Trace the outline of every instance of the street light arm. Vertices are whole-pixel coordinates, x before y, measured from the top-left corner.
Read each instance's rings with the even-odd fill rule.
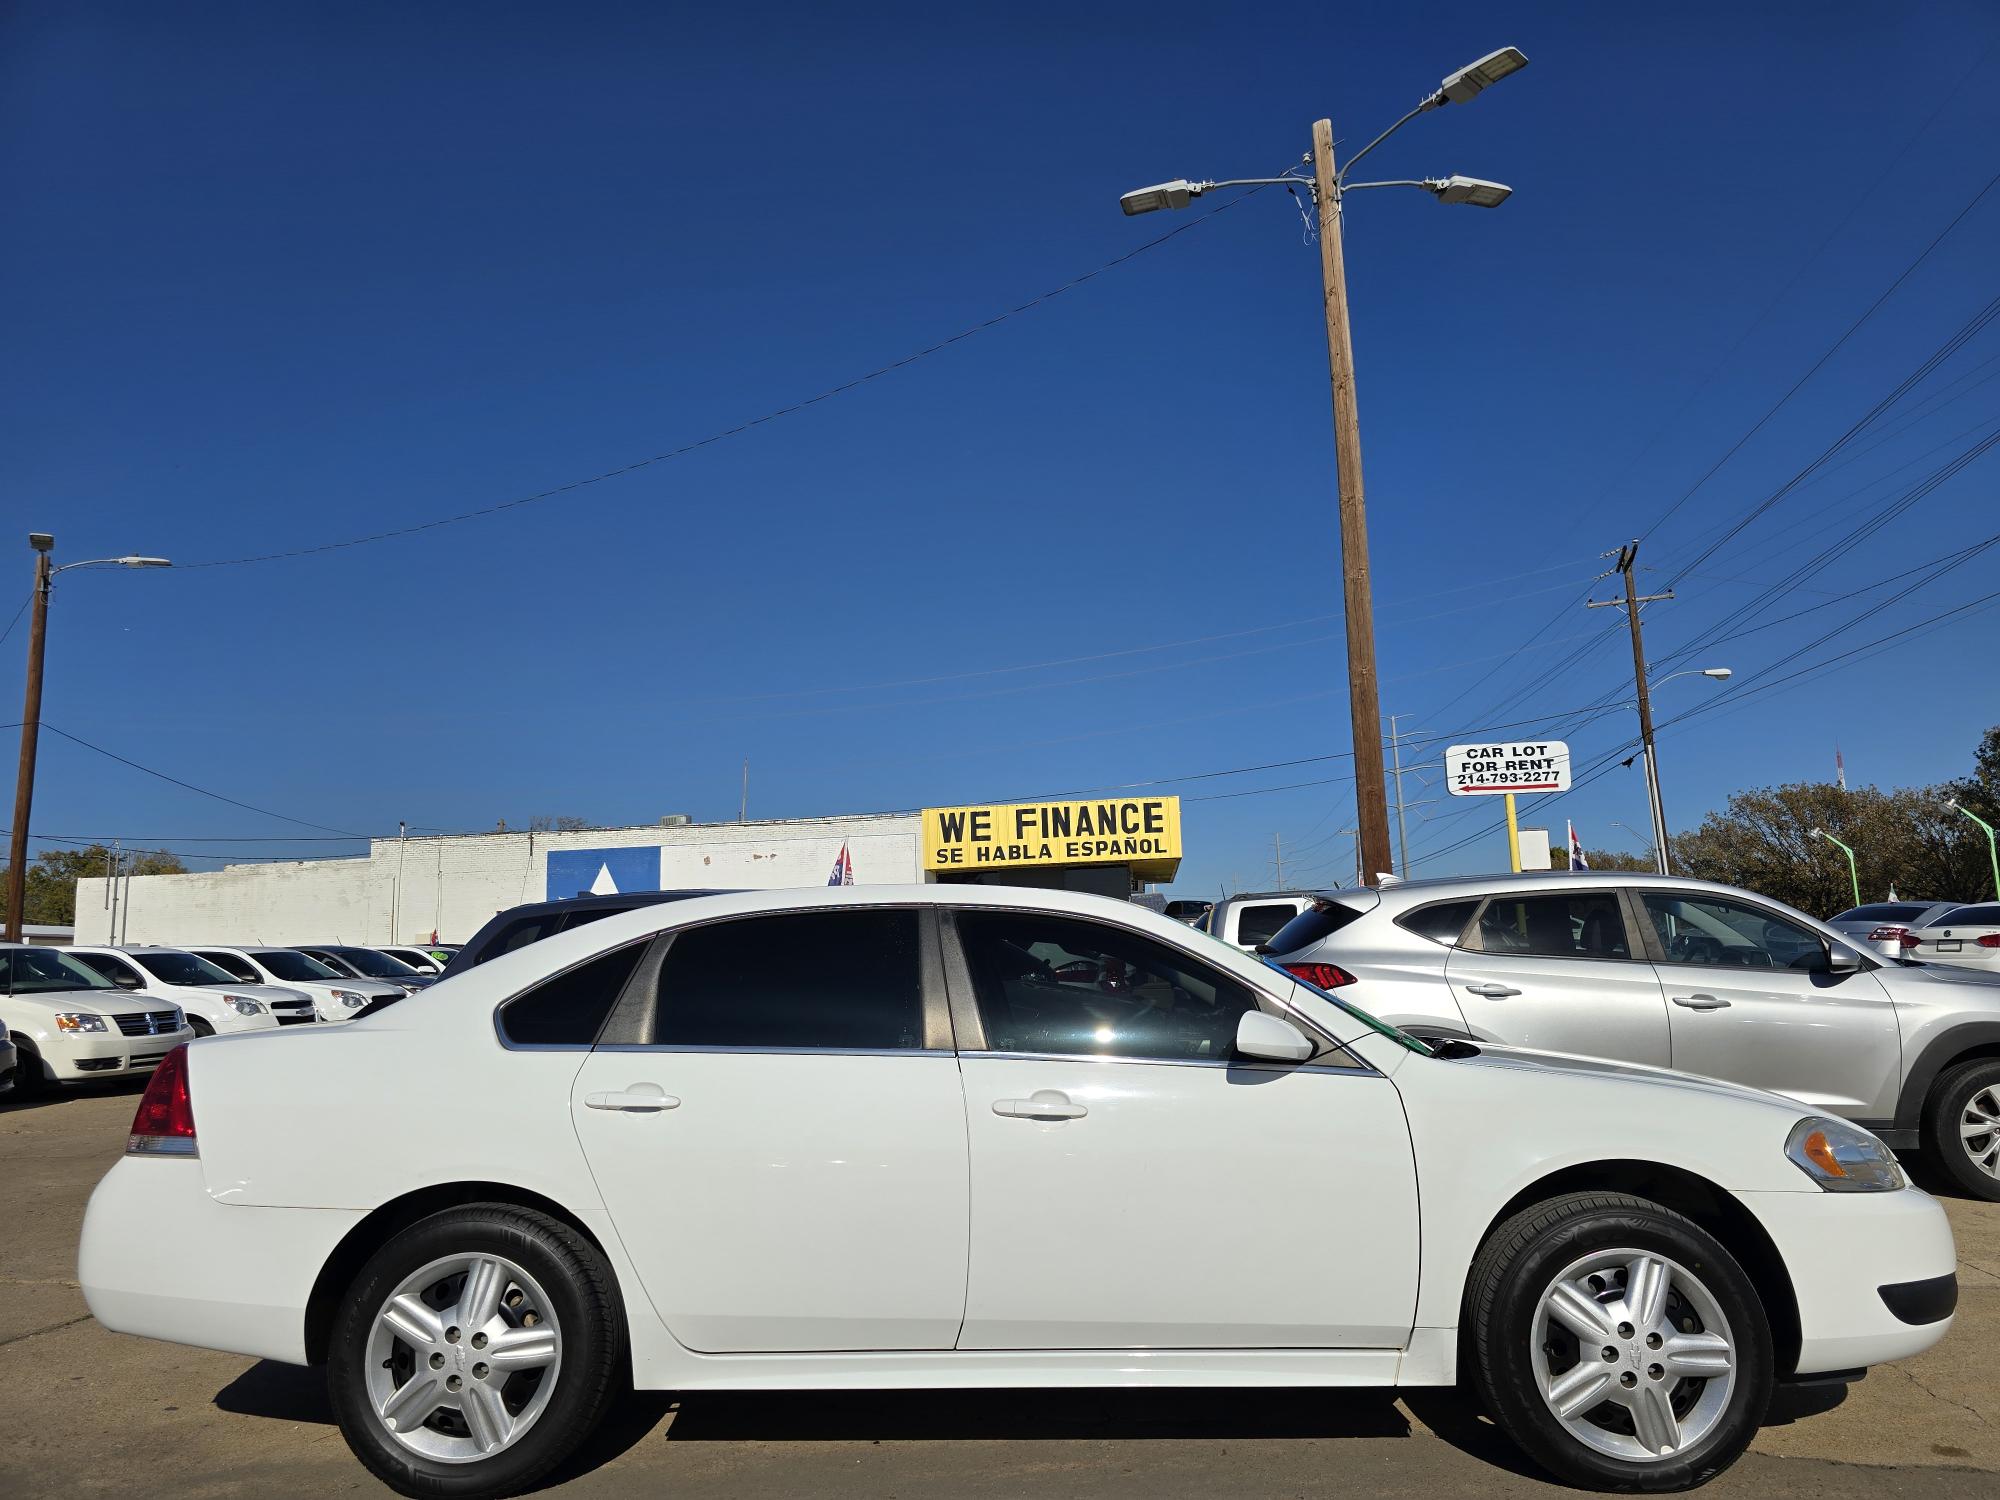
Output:
[[[1347,186],[1346,179],[1357,163],[1410,120],[1418,115],[1444,102],[1442,94],[1438,93],[1431,96],[1395,122],[1374,139],[1349,158],[1336,178],[1336,188],[1343,189]]]

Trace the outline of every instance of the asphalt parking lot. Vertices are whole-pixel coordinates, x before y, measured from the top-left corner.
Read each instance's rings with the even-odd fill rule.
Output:
[[[684,1497],[1210,1497],[1514,1495],[1563,1492],[1540,1480],[1456,1393],[1195,1391],[1178,1393],[785,1395],[634,1396],[550,1491],[583,1496],[659,1492]],[[316,1372],[109,1334],[90,1320],[73,1277],[77,1231],[90,1188],[120,1152],[139,1090],[130,1086],[22,1106],[0,1098],[0,1462],[0,1492],[16,1497],[96,1495],[299,1496],[386,1492],[350,1458],[332,1422]],[[1958,1325],[1939,1348],[1845,1390],[1783,1393],[1750,1454],[1708,1492],[1720,1496],[1983,1497],[2000,1494],[2000,1207],[1947,1198],[1961,1253]]]

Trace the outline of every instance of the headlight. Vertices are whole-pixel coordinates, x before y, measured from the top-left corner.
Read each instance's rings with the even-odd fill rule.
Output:
[[[1904,1175],[1891,1150],[1869,1133],[1843,1120],[1824,1117],[1809,1117],[1799,1120],[1789,1134],[1785,1155],[1826,1192],[1859,1192],[1897,1190],[1907,1185]]]
[[[238,1014],[247,1017],[253,1017],[264,1013],[264,1006],[256,1000],[244,996],[228,995],[223,998]]]
[[[348,1008],[358,1008],[366,1003],[367,997],[359,993],[351,991],[337,989],[332,992],[335,998]]]
[[[94,1013],[59,1013],[54,1017],[58,1031],[68,1033],[102,1033],[108,1030],[105,1017]]]

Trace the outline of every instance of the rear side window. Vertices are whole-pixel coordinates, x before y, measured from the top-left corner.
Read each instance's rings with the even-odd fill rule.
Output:
[[[1444,945],[1454,945],[1459,941],[1478,904],[1476,900],[1439,903],[1418,908],[1395,918],[1396,925],[1419,936]]]
[[[1286,902],[1251,905],[1241,908],[1238,917],[1237,941],[1244,945],[1266,944],[1298,914],[1296,903]]]
[[[908,909],[784,913],[718,922],[677,932],[665,957],[658,984],[652,1038],[654,1045],[780,1049],[896,1050],[922,1047],[923,1015],[918,912]]]
[[[544,981],[504,1004],[499,1011],[500,1030],[507,1041],[519,1045],[592,1045],[647,946],[645,940],[607,953]]]
[[[1363,913],[1342,903],[1320,897],[1276,931],[1267,944],[1270,954],[1279,955],[1297,952],[1312,946],[1358,919]]]
[[[1621,905],[1615,892],[1590,891],[1493,898],[1482,912],[1478,926],[1481,950],[1487,953],[1628,960],[1631,956]]]

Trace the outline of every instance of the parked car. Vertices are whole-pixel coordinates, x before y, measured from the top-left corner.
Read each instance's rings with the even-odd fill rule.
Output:
[[[349,1027],[201,1042],[175,1055],[141,1101],[125,1154],[95,1190],[82,1228],[78,1276],[90,1309],[106,1328],[326,1369],[332,1412],[361,1463],[404,1495],[488,1496],[530,1489],[587,1438],[625,1379],[650,1390],[1451,1384],[1465,1369],[1504,1432],[1549,1470],[1577,1484],[1662,1491],[1703,1483],[1744,1450],[1779,1379],[1828,1377],[1924,1351],[1947,1331],[1956,1300],[1948,1220],[1873,1136],[1821,1110],[1709,1079],[1458,1042],[1433,1048],[1247,954],[1127,902],[1052,890],[924,885],[743,892],[640,907],[529,945]],[[356,1107],[358,1079],[372,1098],[420,1100],[424,1120],[473,1122],[442,1150],[414,1149],[406,1111]],[[272,1119],[339,1120],[345,1151],[303,1155]]]
[[[1889,958],[1909,957],[1908,949],[1914,947],[1913,933],[1961,903],[1897,901],[1856,906],[1829,919],[1826,924],[1858,946]]]
[[[313,1000],[321,1022],[347,1022],[367,1006],[381,998],[401,998],[407,992],[400,986],[381,981],[352,979],[294,949],[262,945],[245,947],[205,945],[188,949],[242,983],[278,985],[303,992]]]
[[[1967,969],[1893,963],[1865,954],[1825,924],[1753,893],[1709,882],[1606,870],[1420,881],[1328,895],[1270,941],[1270,956],[1306,981],[1355,997],[1393,1022],[1432,1036],[1452,1035],[1664,1067],[1772,1090],[1857,1122],[1898,1149],[1926,1149],[1963,1190],[2000,1201],[2000,1111],[1981,1112],[2000,1095],[2000,982]]]
[[[302,991],[261,984],[243,984],[212,963],[186,951],[156,946],[72,947],[63,951],[125,992],[142,995],[180,1006],[197,1037],[312,1022],[318,1018],[312,998]]]
[[[1316,892],[1290,891],[1235,894],[1213,904],[1202,927],[1211,935],[1241,948],[1252,950],[1268,942],[1282,928],[1313,903]]]
[[[55,948],[0,943],[0,1020],[16,1048],[15,1089],[29,1095],[51,1086],[145,1075],[153,1070],[175,1045],[194,1039],[178,1006],[160,1001],[129,1000],[108,981]]]
[[[481,927],[447,962],[445,975],[454,975],[524,946],[616,914],[652,905],[721,893],[713,890],[686,889],[577,896],[516,906],[501,911]]]
[[[413,993],[436,981],[436,975],[420,973],[409,965],[374,948],[345,944],[297,944],[295,948],[344,977],[373,980],[396,985],[405,993]]]
[[[440,958],[432,951],[425,948],[402,945],[383,945],[374,950],[404,964],[419,974],[435,976],[441,975],[446,959]]]
[[[1920,963],[1953,965],[2000,975],[2000,902],[1957,906],[1930,918],[1926,925],[1910,934],[1904,955]]]
[[[1203,899],[1178,898],[1165,901],[1165,915],[1191,925],[1199,925],[1206,917],[1214,903]]]

